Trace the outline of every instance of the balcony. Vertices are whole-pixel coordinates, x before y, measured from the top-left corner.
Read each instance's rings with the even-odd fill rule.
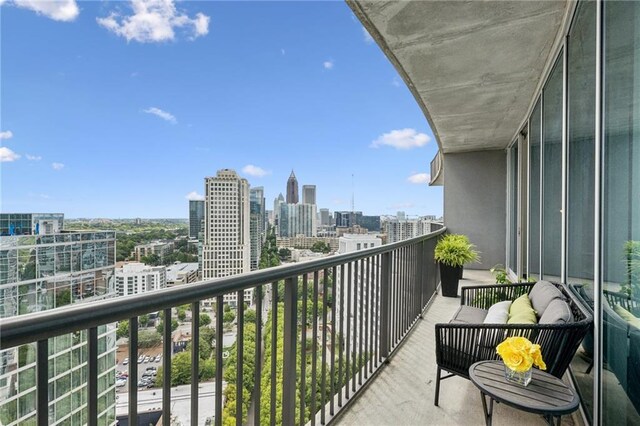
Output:
[[[119,413],[117,420],[130,425],[142,424],[154,409],[162,425],[169,425],[173,415],[184,423],[205,424],[208,418],[215,424],[455,424],[483,423],[483,416],[479,393],[469,381],[455,377],[441,387],[440,407],[433,406],[436,368],[434,334],[434,323],[448,321],[459,306],[459,299],[441,297],[437,292],[438,273],[433,260],[433,249],[442,229],[428,235],[384,246],[301,264],[290,265],[137,295],[75,305],[6,319],[2,322],[0,348],[4,350],[35,343],[37,425],[51,422],[50,376],[54,362],[49,350],[55,337],[68,333],[87,332],[87,382],[88,424],[93,425],[104,410],[97,401],[110,392],[116,393],[115,383],[101,383],[110,376],[99,374],[99,328],[117,321],[129,323],[128,377],[138,377],[145,364],[138,362],[139,317],[150,312],[161,311],[165,319],[173,317],[172,308],[189,302],[192,311],[191,338],[199,343],[201,302],[215,300],[215,376],[213,380],[200,379],[201,365],[206,362],[199,356],[200,344],[191,346],[190,385],[172,386],[173,373],[162,377],[161,386],[145,391],[138,391],[137,380],[129,380],[127,393],[119,393],[117,405],[126,407],[126,414]],[[224,347],[223,296],[234,294],[240,298],[248,288],[254,290],[255,323],[263,326],[255,328],[247,314],[248,308],[241,305],[237,309],[236,343]],[[544,424],[542,417],[523,413],[499,404],[494,412],[497,423],[511,424],[524,420],[526,424]],[[175,348],[170,326],[163,329],[162,369],[171,372]],[[461,286],[493,282],[493,277],[486,271],[467,270]],[[108,424],[116,424],[115,413]]]
[[[351,404],[337,422],[338,425],[390,425],[394,424],[421,425],[459,425],[484,424],[484,415],[478,389],[468,380],[455,376],[445,382],[440,389],[440,403],[438,408],[433,405],[435,390],[436,366],[434,333],[435,323],[448,323],[460,305],[459,298],[447,298],[436,294],[430,305],[402,346],[358,399]],[[493,424],[502,425],[524,424],[529,425],[543,425],[548,424],[541,416],[517,410],[499,403],[494,409]],[[464,279],[460,281],[460,286],[469,286],[495,283],[495,278],[487,270],[465,270]],[[563,424],[584,424],[577,411],[571,416],[564,416],[562,420]],[[564,381],[569,384],[570,378],[565,374]]]

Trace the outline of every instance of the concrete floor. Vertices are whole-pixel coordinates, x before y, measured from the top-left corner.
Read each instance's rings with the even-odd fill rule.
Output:
[[[341,425],[485,425],[480,393],[470,381],[456,376],[441,382],[439,407],[433,406],[436,372],[434,329],[434,323],[448,322],[459,306],[460,298],[447,298],[437,295],[422,321],[417,325],[407,341],[362,394],[336,422]],[[547,423],[540,416],[523,412],[498,403],[494,406],[493,425],[543,425]],[[466,270],[459,286],[495,282],[492,275],[487,271]],[[578,412],[573,417],[565,416],[561,419],[564,425],[582,424]]]

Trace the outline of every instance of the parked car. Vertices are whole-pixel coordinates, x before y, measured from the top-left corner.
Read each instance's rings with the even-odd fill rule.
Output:
[[[144,363],[148,363],[150,361],[150,357],[149,356],[145,356],[143,360]]]
[[[127,381],[126,379],[119,379],[118,381],[117,379],[115,386],[118,387],[122,387],[126,385]]]
[[[123,365],[127,365],[129,362],[129,358],[125,358],[122,363]]]
[[[142,363],[144,360],[144,356],[140,355],[138,359],[138,364]]]
[[[155,362],[160,362],[162,358],[162,356],[163,355],[159,354],[155,357]]]

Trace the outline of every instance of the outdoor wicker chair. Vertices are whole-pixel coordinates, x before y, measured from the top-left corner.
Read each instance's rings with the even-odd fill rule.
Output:
[[[508,336],[524,336],[533,342],[541,345],[543,358],[547,367],[547,372],[559,378],[563,376],[583,338],[593,323],[593,316],[576,295],[571,292],[566,285],[552,283],[559,289],[571,312],[573,320],[567,323],[539,324],[498,324],[466,323],[455,320],[449,323],[435,324],[437,375],[434,405],[438,405],[439,399],[440,381],[456,375],[469,379],[468,370],[472,364],[479,361],[499,359],[495,347]],[[535,283],[520,283],[483,286],[461,287],[461,307],[459,312],[464,309],[472,314],[488,310],[490,306],[500,301],[513,300],[522,295],[530,292]],[[451,374],[442,376],[442,369]]]

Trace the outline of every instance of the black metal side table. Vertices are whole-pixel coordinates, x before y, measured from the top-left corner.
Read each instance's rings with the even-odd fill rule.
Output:
[[[547,422],[553,426],[555,417],[557,421],[557,425],[561,425],[561,415],[570,414],[579,407],[579,398],[575,392],[559,379],[547,373],[534,368],[532,372],[532,379],[527,387],[506,381],[504,373],[504,364],[500,361],[482,361],[474,364],[469,368],[469,376],[471,381],[480,390],[484,413],[487,426],[491,426],[493,410],[493,401],[500,402],[520,410],[543,415]],[[485,397],[489,398],[488,405]]]

